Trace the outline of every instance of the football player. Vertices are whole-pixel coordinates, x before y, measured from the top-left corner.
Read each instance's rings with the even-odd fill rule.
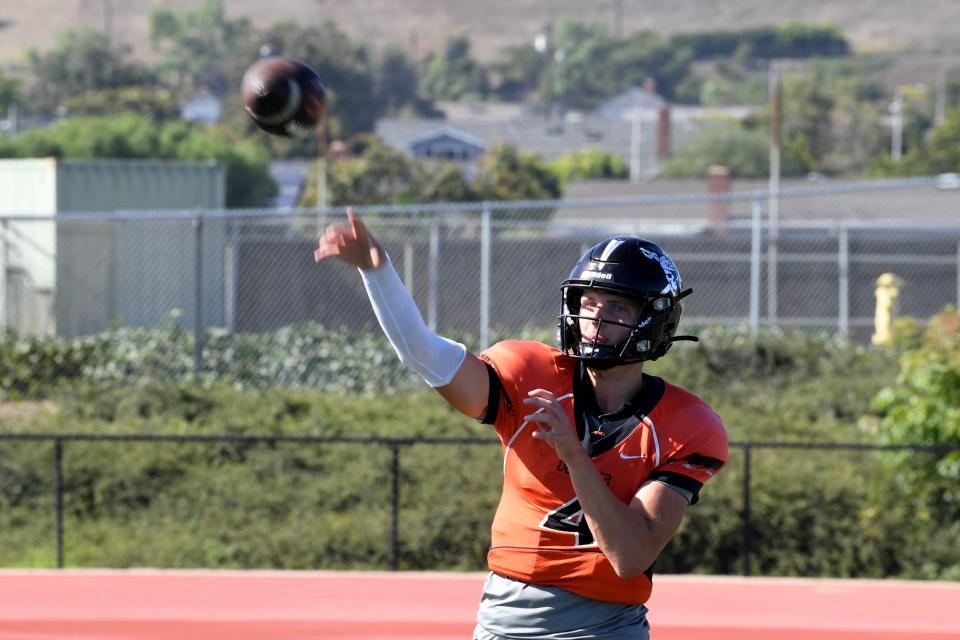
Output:
[[[662,357],[676,340],[696,338],[675,335],[686,295],[674,263],[657,244],[635,237],[613,237],[594,246],[582,256],[561,286],[560,348],[533,341],[503,340],[476,356],[463,345],[435,334],[427,327],[384,250],[353,211],[348,211],[349,224],[332,224],[320,240],[315,261],[336,257],[359,268],[378,321],[399,356],[458,411],[494,426],[503,446],[503,492],[493,523],[488,568],[474,640],[595,638],[642,640],[650,636],[644,604],[651,594],[652,564],[678,528],[688,506],[698,502],[701,487],[723,467],[728,455],[726,432],[719,417],[698,397],[642,370],[646,361]]]

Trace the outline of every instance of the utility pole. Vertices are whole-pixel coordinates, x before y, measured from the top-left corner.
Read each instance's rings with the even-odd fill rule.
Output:
[[[946,114],[946,88],[947,80],[945,71],[941,70],[938,74],[936,84],[936,89],[934,115],[934,126],[939,126],[944,122]]]
[[[613,27],[612,31],[614,38],[619,39],[623,38],[623,24],[624,4],[624,0],[611,0],[613,7]]]
[[[643,129],[641,100],[639,96],[630,112],[630,165],[629,169],[631,182],[638,183],[642,182],[642,170]]]
[[[769,74],[769,93],[771,105],[771,136],[768,193],[768,254],[767,277],[767,310],[768,322],[775,325],[778,317],[777,275],[779,207],[779,197],[781,166],[782,102],[782,86],[778,68],[775,60],[771,60]]]
[[[902,155],[903,106],[903,92],[902,85],[897,85],[895,89],[894,98],[889,107],[891,115],[891,160],[895,162],[900,160]]]
[[[544,64],[544,95],[545,109],[548,126],[550,125],[550,121],[553,113],[553,69],[555,53],[553,49],[553,27],[552,23],[548,21],[541,32],[536,35],[534,41],[534,47],[537,52],[543,56]]]
[[[318,142],[317,153],[316,206],[318,210],[318,226],[317,233],[322,233],[325,222],[326,209],[328,205],[327,162],[328,149],[327,148],[327,139],[326,114],[321,119],[317,131]]]
[[[113,0],[103,0],[104,17],[104,30],[107,40],[107,46],[108,48],[112,47],[113,41]]]
[[[7,304],[8,297],[7,293],[8,253],[8,235],[9,223],[7,219],[2,219],[0,222],[0,329],[9,326],[10,319]]]

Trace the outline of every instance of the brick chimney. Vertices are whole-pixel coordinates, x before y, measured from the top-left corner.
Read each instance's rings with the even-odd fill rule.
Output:
[[[730,201],[717,199],[708,200],[707,216],[709,227],[716,232],[724,232],[730,213]],[[713,165],[708,168],[708,194],[728,194],[731,190],[731,185],[728,167],[721,165]]]
[[[657,157],[658,163],[662,163],[669,159],[670,153],[670,135],[671,131],[670,120],[670,111],[668,106],[664,104],[660,107],[658,112],[657,135]]]

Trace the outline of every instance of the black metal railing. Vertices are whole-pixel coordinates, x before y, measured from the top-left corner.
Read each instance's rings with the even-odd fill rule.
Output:
[[[65,443],[72,442],[172,442],[180,443],[225,442],[255,444],[299,443],[320,445],[329,444],[355,444],[361,446],[384,446],[389,448],[391,456],[391,476],[390,565],[392,570],[398,570],[400,551],[399,529],[400,507],[400,452],[403,447],[426,445],[499,445],[499,440],[476,437],[391,437],[369,436],[304,436],[224,434],[218,435],[118,434],[72,434],[0,433],[0,441],[49,441],[54,445],[55,536],[57,569],[64,567],[64,489],[63,456]],[[731,441],[730,449],[741,448],[743,452],[741,554],[743,575],[750,575],[751,538],[750,533],[752,452],[761,449],[793,449],[861,451],[906,451],[944,454],[956,450],[956,445],[942,445],[843,443],[764,441]]]

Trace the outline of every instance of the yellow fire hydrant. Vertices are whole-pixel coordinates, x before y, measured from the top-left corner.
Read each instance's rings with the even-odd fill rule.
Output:
[[[891,273],[885,273],[877,278],[875,293],[876,300],[875,319],[875,331],[872,337],[872,343],[876,345],[889,345],[892,341],[892,325],[897,316],[899,308],[899,294],[904,283],[902,279]]]

